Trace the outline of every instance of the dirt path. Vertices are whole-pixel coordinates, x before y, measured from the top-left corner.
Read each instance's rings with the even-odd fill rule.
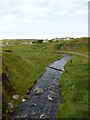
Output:
[[[86,58],[90,58],[90,56],[88,56],[88,55],[76,52],[63,51],[56,51],[56,53],[60,53],[69,54],[73,54],[86,57]]]

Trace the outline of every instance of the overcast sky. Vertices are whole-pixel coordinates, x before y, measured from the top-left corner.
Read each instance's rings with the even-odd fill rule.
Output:
[[[0,39],[9,38],[46,38],[65,37],[67,36],[76,37],[88,36],[88,0],[0,0]]]

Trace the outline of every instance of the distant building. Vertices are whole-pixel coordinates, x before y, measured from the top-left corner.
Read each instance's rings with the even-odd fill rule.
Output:
[[[61,38],[56,38],[58,37],[54,38],[53,42],[54,40],[56,42],[61,40]]]
[[[31,42],[29,43],[27,43],[31,45],[33,43]]]
[[[63,39],[66,40],[67,40],[67,41],[72,39],[70,38],[72,37],[67,37]]]
[[[55,39],[53,41],[55,42],[59,40]]]
[[[4,46],[8,46],[8,42],[4,44],[2,45]]]
[[[23,43],[26,44],[28,44],[28,42]]]
[[[48,39],[44,39],[46,40],[43,40],[43,42],[48,42]]]

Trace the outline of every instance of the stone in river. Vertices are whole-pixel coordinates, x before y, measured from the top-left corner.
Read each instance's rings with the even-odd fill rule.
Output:
[[[37,87],[32,91],[34,91],[36,95],[43,93],[43,90],[41,88]]]
[[[51,96],[48,95],[48,100],[52,101],[53,100]]]
[[[25,102],[26,100],[27,99],[22,99],[22,102]]]
[[[38,105],[36,103],[32,103],[33,107],[34,106]]]
[[[40,119],[45,119],[46,117],[46,115],[45,114],[41,114],[40,117]]]

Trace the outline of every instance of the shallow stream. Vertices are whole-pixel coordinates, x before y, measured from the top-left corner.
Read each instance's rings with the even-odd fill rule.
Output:
[[[25,102],[20,103],[16,108],[11,116],[11,119],[15,119],[15,120],[19,118],[21,118],[25,120],[31,120],[35,118],[42,119],[49,118],[54,119],[56,115],[56,111],[57,113],[59,109],[59,104],[64,102],[63,101],[60,91],[59,82],[59,81],[62,73],[64,69],[64,66],[66,63],[71,57],[70,55],[63,55],[65,56],[61,59],[56,61],[51,64],[50,65],[50,66],[46,68],[46,72],[44,73],[42,77],[39,78],[31,90],[29,95],[28,96],[28,97]]]

